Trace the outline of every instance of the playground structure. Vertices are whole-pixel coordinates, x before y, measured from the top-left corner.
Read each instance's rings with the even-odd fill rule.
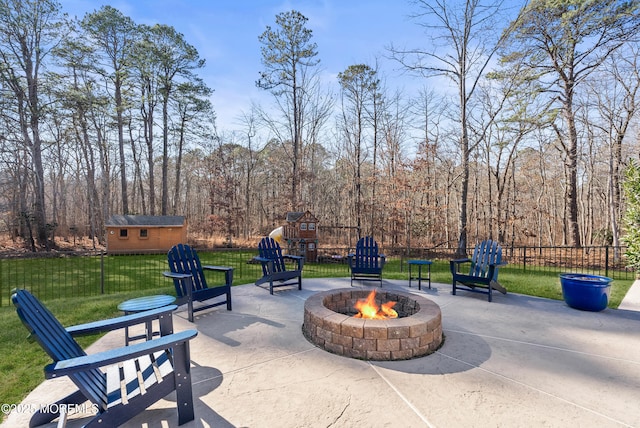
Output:
[[[275,229],[268,235],[283,247],[287,249],[288,254],[292,255],[303,256],[306,261],[317,261],[318,253],[317,218],[308,211],[303,212],[286,212],[286,224]]]

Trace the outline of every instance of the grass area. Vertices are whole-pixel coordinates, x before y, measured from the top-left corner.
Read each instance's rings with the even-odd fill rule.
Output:
[[[59,298],[74,298],[145,290],[149,293],[172,284],[160,273],[167,268],[165,255],[152,254],[148,255],[123,255],[37,258],[31,259],[0,259],[0,307],[11,306],[8,298],[12,288],[27,288],[44,301]],[[560,298],[557,275],[561,272],[559,268],[545,267],[543,271],[535,267],[527,267],[531,273],[527,274],[521,266],[508,265],[501,269],[500,278],[513,292],[537,295],[543,297]],[[249,250],[231,250],[227,251],[200,252],[201,263],[234,267],[234,284],[250,283],[262,275],[260,264],[249,263],[258,252]],[[348,265],[344,263],[305,263],[304,277],[349,277]],[[407,264],[398,257],[389,258],[383,274],[390,279],[407,279]],[[450,283],[449,265],[447,260],[435,260],[432,268],[434,281]],[[618,279],[619,272],[611,272],[615,279],[614,287],[624,284],[630,284],[631,280]]]
[[[119,315],[117,305],[124,300],[151,294],[174,294],[172,283],[158,273],[166,269],[164,256],[154,257],[129,258],[130,265],[121,258],[109,263],[120,263],[110,271],[124,279],[131,285],[123,287],[124,291],[115,292],[107,287],[108,294],[87,297],[82,293],[69,294],[58,285],[43,287],[41,293],[34,289],[34,293],[44,300],[43,293],[46,297],[46,305],[65,326],[103,319]],[[16,315],[13,306],[0,307],[0,354],[0,403],[20,403],[28,393],[44,380],[43,367],[51,361],[37,343],[26,339],[27,333]],[[510,292],[562,300],[562,294],[558,275],[560,271],[524,273],[518,266],[500,268],[500,281]],[[231,265],[235,267],[234,276],[234,285],[250,283],[260,276],[260,266],[244,262],[239,266],[236,260],[251,260],[252,253],[240,254],[233,253],[233,262],[226,253],[213,253],[201,258],[204,264]],[[345,264],[328,264],[306,263],[304,269],[304,278],[341,277],[350,275]],[[56,280],[70,290],[74,287],[77,281],[96,281],[97,271],[85,272],[78,268],[77,275],[67,274],[63,277],[58,276]],[[633,282],[632,280],[615,280],[612,285],[609,308],[617,308]],[[432,282],[450,284],[451,278],[448,261],[434,261],[432,268]],[[384,275],[386,279],[407,279],[407,265],[393,259],[385,266]],[[30,262],[24,269],[24,274],[37,275],[44,266]],[[98,336],[81,337],[79,341],[84,348],[96,340]],[[0,279],[6,281],[6,270],[0,270]],[[139,290],[132,289],[137,282]],[[141,262],[145,264],[144,268],[140,267]],[[5,416],[0,415],[0,422]]]
[[[50,363],[50,359],[35,340],[28,339],[28,333],[17,316],[13,307],[1,307],[0,312],[0,354],[2,358],[0,364],[0,403],[5,404],[16,404],[21,402],[27,394],[44,380],[43,366]],[[66,326],[113,317],[122,314],[117,309],[117,305],[124,300],[145,295],[149,292],[136,291],[127,293],[72,299],[58,299],[47,301],[46,304],[50,311]],[[78,341],[83,348],[94,342],[99,335],[79,337]],[[167,288],[158,292],[171,292],[171,288]]]

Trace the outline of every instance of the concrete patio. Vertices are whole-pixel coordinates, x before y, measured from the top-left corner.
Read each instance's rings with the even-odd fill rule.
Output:
[[[467,292],[452,296],[450,284],[433,284],[433,290],[409,288],[407,281],[384,281],[384,289],[395,288],[425,296],[441,306],[445,344],[432,355],[412,360],[389,362],[368,362],[333,355],[310,344],[301,333],[304,299],[319,291],[349,287],[349,278],[303,279],[303,290],[283,289],[270,296],[268,291],[250,284],[233,287],[233,312],[218,308],[200,314],[194,322],[200,334],[191,342],[192,372],[196,420],[183,427],[529,427],[605,427],[640,426],[640,304],[628,300],[617,310],[607,309],[598,313],[578,311],[562,302],[514,294],[495,294],[493,303],[486,302],[486,296]],[[131,427],[173,427],[178,423],[174,400],[170,395],[126,424]],[[40,405],[56,401],[74,388],[67,379],[43,382],[23,403]],[[93,345],[90,351],[123,345],[123,332],[112,332]],[[29,413],[12,413],[2,426],[28,427]],[[186,313],[181,307],[173,317],[176,331],[195,327],[186,320]],[[71,415],[67,427],[81,426],[82,415]],[[636,282],[633,293],[640,289]]]

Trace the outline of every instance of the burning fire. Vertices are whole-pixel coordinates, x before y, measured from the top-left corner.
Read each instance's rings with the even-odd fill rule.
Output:
[[[375,303],[376,290],[373,290],[366,299],[358,300],[353,307],[360,312],[353,317],[360,318],[379,319],[398,318],[398,313],[393,308],[397,302],[391,301],[384,303],[380,306]]]

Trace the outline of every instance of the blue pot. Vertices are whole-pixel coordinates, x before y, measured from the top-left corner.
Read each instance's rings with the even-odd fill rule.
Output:
[[[600,311],[605,309],[608,304],[612,279],[604,276],[570,273],[560,274],[560,279],[564,300],[570,307],[581,310],[590,311]]]

